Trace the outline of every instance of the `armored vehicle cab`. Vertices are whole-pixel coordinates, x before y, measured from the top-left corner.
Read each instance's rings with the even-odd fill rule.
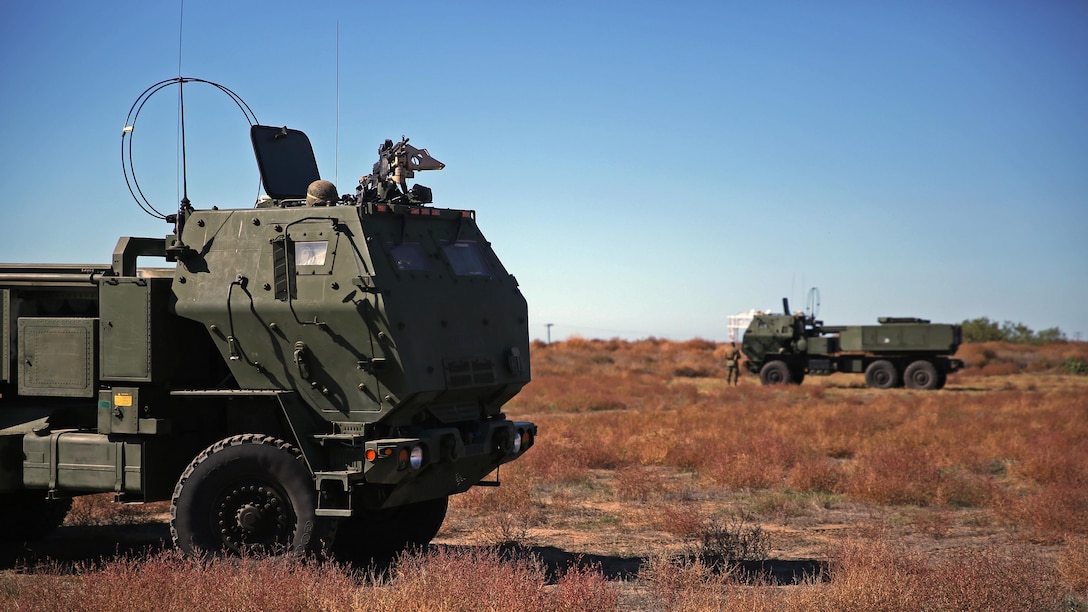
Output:
[[[431,540],[443,521],[448,497],[481,483],[502,464],[520,457],[535,443],[536,425],[508,419],[501,409],[530,379],[527,309],[519,288],[479,229],[474,211],[432,207],[430,189],[406,184],[416,171],[440,169],[442,164],[404,139],[383,144],[372,173],[362,178],[354,194],[339,196],[331,183],[321,180],[308,138],[300,131],[254,124],[250,132],[267,197],[248,208],[196,210],[184,199],[167,238],[121,238],[109,264],[97,265],[0,264],[0,514],[38,534],[60,522],[73,494],[112,492],[119,501],[171,500],[171,534],[183,551],[313,552],[329,545],[346,557],[378,555]],[[137,258],[157,259],[164,268],[138,268]]]

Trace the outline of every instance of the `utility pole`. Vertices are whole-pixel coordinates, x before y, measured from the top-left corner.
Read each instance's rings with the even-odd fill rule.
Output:
[[[546,323],[547,337],[547,343],[550,344],[551,342],[551,329],[554,324],[550,323]]]

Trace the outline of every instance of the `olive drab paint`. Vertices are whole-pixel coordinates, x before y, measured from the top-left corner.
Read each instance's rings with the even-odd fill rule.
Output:
[[[950,324],[936,324],[924,319],[909,317],[880,317],[877,325],[847,326],[827,326],[813,317],[791,312],[785,299],[783,314],[762,313],[754,315],[743,337],[742,348],[748,371],[760,376],[762,384],[800,384],[807,375],[829,375],[837,372],[864,373],[867,385],[876,388],[906,387],[923,390],[939,389],[945,385],[947,375],[963,368],[963,361],[952,358],[962,341],[961,326]]]
[[[267,195],[250,208],[197,210],[184,201],[167,238],[121,238],[109,265],[0,264],[0,458],[0,505],[18,495],[43,508],[76,494],[111,492],[121,501],[172,500],[172,532],[179,547],[195,551],[194,541],[229,550],[284,545],[309,550],[337,530],[320,528],[343,521],[358,532],[380,515],[393,543],[427,541],[442,522],[446,497],[484,483],[500,464],[519,458],[536,441],[536,425],[507,419],[501,409],[530,379],[527,306],[518,286],[478,227],[475,211],[433,207],[429,188],[407,184],[416,171],[440,169],[444,165],[404,140],[382,144],[373,173],[362,178],[354,194],[338,195],[334,185],[320,179],[308,139],[298,130],[256,125],[250,131]],[[308,488],[278,483],[276,473],[238,475],[244,485],[217,490],[220,473],[230,468],[224,453],[247,458],[267,457],[297,481],[299,465],[311,482]],[[384,514],[399,508],[425,526],[400,523]],[[227,517],[218,524],[202,524],[194,509]],[[299,524],[276,527],[296,516]],[[292,513],[273,509],[292,503]]]

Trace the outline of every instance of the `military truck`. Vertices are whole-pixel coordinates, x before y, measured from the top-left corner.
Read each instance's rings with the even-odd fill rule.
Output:
[[[790,313],[788,300],[783,299],[784,314],[755,314],[743,335],[742,348],[748,370],[759,376],[762,384],[801,384],[806,375],[829,375],[837,372],[864,373],[867,387],[885,389],[904,386],[911,389],[929,390],[944,388],[948,374],[962,369],[963,361],[951,358],[962,341],[961,327],[957,325],[932,323],[928,320],[910,317],[878,317],[879,325],[827,326],[813,316],[802,313]]]
[[[0,514],[8,539],[41,535],[62,521],[74,495],[112,493],[118,502],[170,501],[170,529],[174,543],[186,552],[309,553],[328,547],[344,557],[370,557],[429,542],[444,521],[448,497],[479,485],[498,485],[496,468],[523,455],[535,443],[537,426],[505,417],[502,408],[530,379],[527,306],[517,284],[481,233],[473,210],[433,207],[429,188],[406,184],[416,171],[440,169],[442,164],[404,139],[383,143],[372,174],[362,177],[354,194],[339,196],[331,182],[321,180],[309,140],[302,131],[256,124],[250,132],[266,197],[246,208],[197,210],[184,197],[168,237],[120,237],[109,263],[97,265],[0,264]]]

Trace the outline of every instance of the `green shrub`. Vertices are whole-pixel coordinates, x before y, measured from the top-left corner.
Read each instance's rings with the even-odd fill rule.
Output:
[[[1063,361],[1062,368],[1066,373],[1076,375],[1088,375],[1088,362],[1076,357],[1071,357]]]

